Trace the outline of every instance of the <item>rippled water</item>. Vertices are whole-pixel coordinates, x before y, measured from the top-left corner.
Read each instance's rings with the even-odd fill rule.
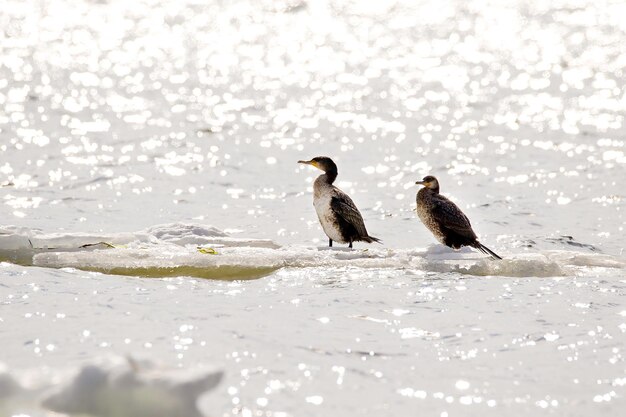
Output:
[[[59,233],[56,242],[76,242],[81,232],[137,245],[93,254],[34,254],[28,246],[1,246],[11,251],[0,268],[0,360],[17,374],[31,367],[71,367],[100,355],[146,352],[174,366],[190,367],[201,362],[224,367],[225,381],[203,401],[209,415],[389,415],[421,410],[434,415],[555,413],[619,415],[625,404],[624,211],[626,80],[626,4],[621,1],[494,2],[484,1],[154,1],[28,1],[6,0],[0,18],[0,211],[4,237]],[[183,278],[148,280],[41,266],[86,268],[98,257],[128,267],[139,259],[149,240],[126,239],[127,234],[173,222],[211,225],[245,241],[272,239],[275,250],[235,253],[227,265],[271,263],[258,280],[229,282]],[[439,250],[419,252],[435,241],[414,215],[415,180],[436,174],[443,189],[468,215],[482,242],[510,260],[502,270],[474,260],[457,270],[427,261]],[[318,155],[333,156],[339,167],[338,186],[350,194],[363,213],[369,232],[385,241],[362,256],[381,260],[341,263],[342,255],[310,255],[326,242],[311,205],[311,188],[318,171],[295,163]],[[149,264],[169,255],[184,256],[186,267],[196,261],[195,246],[173,249],[158,242],[144,257]],[[297,263],[298,250],[306,251],[305,261]]]

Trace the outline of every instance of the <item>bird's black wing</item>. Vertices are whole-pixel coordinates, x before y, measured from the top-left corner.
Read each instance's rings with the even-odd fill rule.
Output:
[[[432,201],[433,203],[432,215],[441,227],[452,231],[462,236],[472,238],[477,237],[473,231],[469,220],[459,207],[445,197],[440,195],[435,195]]]
[[[360,237],[367,237],[368,235],[362,216],[354,203],[349,196],[339,190],[331,199],[331,207],[334,212],[345,221],[354,227]]]

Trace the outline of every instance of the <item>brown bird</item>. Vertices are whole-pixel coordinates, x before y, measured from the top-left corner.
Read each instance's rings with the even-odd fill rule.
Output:
[[[417,214],[422,222],[433,234],[438,241],[445,245],[454,249],[459,249],[463,246],[469,246],[477,249],[495,259],[502,259],[501,257],[478,241],[477,237],[471,226],[470,222],[466,215],[451,201],[447,198],[439,193],[439,184],[437,179],[433,176],[425,176],[422,181],[417,181],[416,184],[425,186],[417,194],[416,198],[417,208]]]

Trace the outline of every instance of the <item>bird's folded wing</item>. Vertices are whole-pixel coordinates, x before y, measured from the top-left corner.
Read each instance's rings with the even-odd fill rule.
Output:
[[[364,237],[368,235],[363,219],[355,204],[346,194],[337,196],[331,198],[331,207],[336,214],[354,227],[359,235]]]
[[[451,201],[439,195],[438,198],[433,199],[434,206],[432,212],[433,217],[435,218],[440,225],[461,235],[469,237],[475,236],[469,220],[461,210]]]

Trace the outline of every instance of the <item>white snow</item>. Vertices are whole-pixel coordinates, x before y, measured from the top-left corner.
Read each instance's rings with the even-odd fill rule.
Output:
[[[139,232],[112,234],[48,234],[23,228],[4,227],[0,232],[0,255],[7,260],[32,258],[32,265],[55,268],[71,268],[115,274],[154,277],[177,276],[192,276],[208,278],[238,279],[259,277],[281,268],[338,267],[353,267],[373,269],[417,269],[426,271],[479,276],[538,277],[562,276],[593,267],[624,268],[624,263],[607,255],[558,250],[528,251],[520,253],[502,253],[505,259],[496,261],[468,249],[456,252],[437,244],[426,249],[395,249],[373,246],[366,249],[327,248],[295,245],[280,247],[272,241],[262,239],[232,238],[215,227],[182,223],[155,226]],[[31,240],[33,247],[23,243]]]

